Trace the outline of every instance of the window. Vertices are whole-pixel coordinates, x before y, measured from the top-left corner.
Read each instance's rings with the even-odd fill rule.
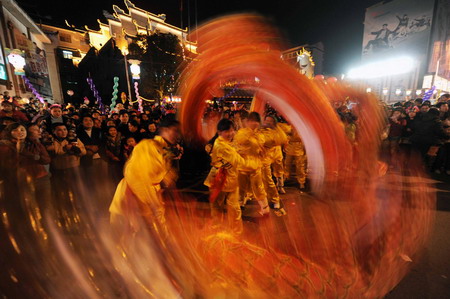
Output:
[[[61,52],[63,53],[63,57],[66,59],[73,59],[73,52],[64,50]]]
[[[60,33],[59,35],[60,41],[64,42],[71,43],[71,36],[67,34]]]

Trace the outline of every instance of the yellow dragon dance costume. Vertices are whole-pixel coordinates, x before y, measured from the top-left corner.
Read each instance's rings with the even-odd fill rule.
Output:
[[[261,169],[262,167],[262,161],[264,148],[263,148],[265,140],[263,135],[259,131],[258,129],[254,130],[247,128],[240,128],[234,137],[233,143],[238,152],[246,161],[246,166],[238,166],[238,179],[240,200],[242,200],[241,205],[246,205],[243,201],[248,191],[250,191],[258,202],[262,210],[268,206],[267,199],[267,195],[264,186]]]
[[[289,139],[289,143],[286,145],[285,150],[286,157],[285,158],[285,179],[289,178],[291,173],[292,167],[295,166],[295,175],[301,189],[305,188],[305,184],[307,175],[307,158],[306,153],[303,142],[295,129],[290,126],[289,127],[288,135]]]
[[[287,136],[279,126],[277,125],[274,129],[270,128],[265,128],[261,129],[261,133],[264,135],[265,141],[264,146],[265,150],[265,154],[262,163],[262,173],[264,185],[268,196],[273,204],[275,209],[280,209],[280,199],[277,187],[274,182],[272,176],[271,165],[282,165],[282,158],[283,160],[281,146],[288,142]],[[275,171],[277,178],[282,176],[283,171],[281,166],[281,170],[275,167]]]
[[[176,173],[171,164],[172,155],[168,149],[169,147],[168,143],[160,136],[155,136],[154,140],[143,140],[135,147],[131,156],[125,166],[124,173],[124,177],[118,185],[112,202],[109,209],[110,213],[110,221],[113,226],[124,233],[133,235],[140,230],[142,225],[146,225],[164,238],[167,236],[167,229],[166,225],[164,204],[161,194],[161,184],[168,186],[173,185],[177,177]]]
[[[231,142],[219,136],[215,141],[211,153],[211,165],[212,167],[209,174],[204,183],[204,184],[210,188],[211,193],[214,193],[215,189],[219,189],[213,198],[211,198],[211,212],[213,219],[217,220],[221,218],[222,213],[220,212],[223,208],[225,201],[227,206],[227,212],[228,224],[235,232],[240,233],[242,232],[242,215],[239,202],[238,181],[238,176],[237,167],[246,167],[246,162],[238,153]],[[223,176],[223,181],[218,184],[218,179],[221,180]]]

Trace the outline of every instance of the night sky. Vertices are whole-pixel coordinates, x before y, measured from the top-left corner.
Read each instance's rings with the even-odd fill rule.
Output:
[[[267,17],[278,27],[292,47],[307,43],[323,42],[325,46],[325,74],[335,74],[346,73],[350,67],[360,61],[365,9],[381,1],[379,0],[274,0],[268,5],[266,1],[246,0],[183,0],[183,28],[190,24],[193,29],[196,21],[195,12],[197,10],[197,20],[199,25],[204,21],[226,14],[244,12],[255,12]],[[116,4],[123,9],[127,8],[122,0],[81,0],[73,1],[37,0],[15,0],[36,20],[41,19],[43,23],[61,25],[66,18],[70,23],[80,27],[87,25],[93,29],[98,29],[97,22],[98,18],[105,21],[101,10],[107,10],[112,13],[112,5]],[[136,6],[156,14],[167,14],[167,22],[177,26],[181,26],[180,0],[151,1],[147,0],[132,0]]]

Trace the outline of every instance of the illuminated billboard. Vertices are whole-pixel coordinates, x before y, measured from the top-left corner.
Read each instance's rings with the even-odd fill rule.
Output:
[[[437,5],[436,14],[433,21],[434,22],[433,31],[431,36],[432,40],[431,45],[432,46],[428,71],[430,73],[436,73],[440,77],[450,80],[450,1],[446,0],[438,0]],[[441,88],[444,90],[449,90],[448,86],[447,89]]]
[[[380,3],[371,7],[366,10],[364,29],[362,59],[366,61],[383,59],[389,56],[397,56],[408,55],[415,58],[424,58],[427,54],[433,18],[434,0],[396,0],[386,3]]]

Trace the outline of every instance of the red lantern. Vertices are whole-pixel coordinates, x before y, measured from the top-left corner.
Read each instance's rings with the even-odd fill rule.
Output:
[[[329,77],[327,80],[328,83],[335,83],[339,80],[335,77]]]
[[[322,75],[316,75],[314,78],[314,79],[320,81],[322,81],[326,78]]]

